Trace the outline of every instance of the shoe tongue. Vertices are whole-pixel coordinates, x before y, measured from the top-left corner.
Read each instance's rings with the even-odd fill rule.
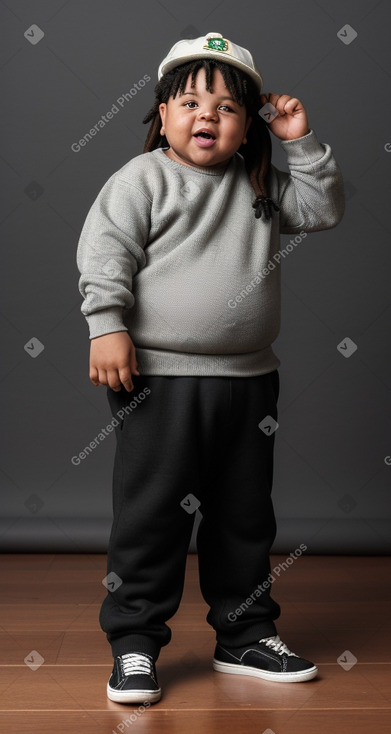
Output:
[[[122,656],[122,663],[125,675],[140,674],[150,674],[152,669],[152,664],[150,659],[146,656],[141,653],[128,653]]]
[[[288,656],[292,656],[299,657],[294,653],[292,653],[286,645],[286,644],[282,642],[279,636],[275,636],[270,637],[266,638],[263,638],[260,642],[267,644],[268,647],[273,650],[278,654],[282,655],[284,654]]]

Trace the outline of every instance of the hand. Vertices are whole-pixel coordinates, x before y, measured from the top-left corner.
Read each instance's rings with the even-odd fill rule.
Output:
[[[299,99],[291,97],[287,94],[281,95],[269,93],[260,95],[262,106],[269,102],[275,107],[279,113],[268,125],[268,126],[275,136],[284,140],[292,140],[306,135],[309,131],[307,115],[303,105]]]
[[[120,331],[97,337],[91,340],[90,355],[90,365],[89,376],[91,381],[95,386],[102,385],[107,385],[115,391],[120,391],[123,385],[128,392],[134,390],[131,374],[140,375],[138,368],[136,357],[135,347],[127,331]]]

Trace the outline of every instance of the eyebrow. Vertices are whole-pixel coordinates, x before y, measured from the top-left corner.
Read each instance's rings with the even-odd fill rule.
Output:
[[[222,96],[224,97],[219,97],[220,101],[225,100],[229,100],[234,103],[235,103],[235,101],[232,97],[226,96]],[[182,96],[189,95],[196,96],[200,96],[194,91],[187,91],[189,92],[184,92]]]

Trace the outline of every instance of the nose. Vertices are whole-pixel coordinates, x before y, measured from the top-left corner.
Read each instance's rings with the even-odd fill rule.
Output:
[[[199,115],[197,115],[201,118],[204,118],[210,120],[217,120],[217,112],[206,109],[199,111]]]

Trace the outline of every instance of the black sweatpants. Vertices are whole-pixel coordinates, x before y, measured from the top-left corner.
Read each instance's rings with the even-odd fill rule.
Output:
[[[187,554],[197,507],[202,514],[197,536],[200,590],[210,609],[205,619],[215,629],[217,642],[227,646],[240,646],[277,633],[273,620],[280,615],[280,606],[270,597],[270,585],[267,581],[270,570],[269,552],[277,531],[271,497],[273,466],[274,433],[259,429],[259,423],[268,415],[277,421],[277,402],[279,391],[279,374],[276,370],[268,374],[250,377],[133,376],[134,389],[131,393],[106,389],[114,422],[117,442],[113,474],[113,523],[108,547],[107,582],[108,593],[102,604],[99,620],[111,646],[113,656],[133,651],[148,652],[156,661],[161,648],[171,641],[171,630],[166,623],[177,611],[182,597]],[[121,420],[124,405],[128,411]]]

